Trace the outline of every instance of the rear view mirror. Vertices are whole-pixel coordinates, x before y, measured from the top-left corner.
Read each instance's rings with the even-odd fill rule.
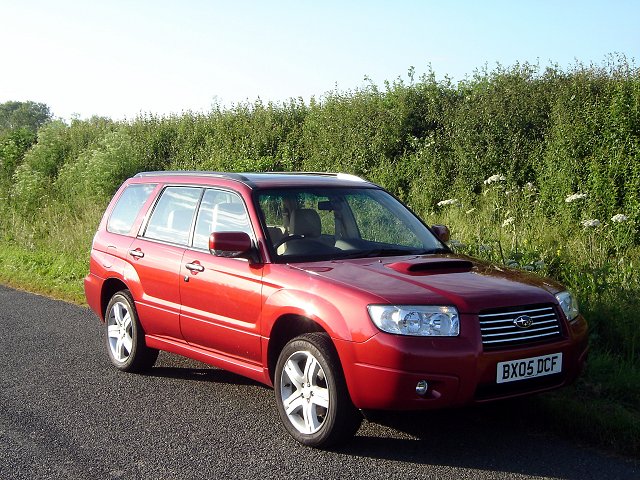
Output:
[[[438,239],[444,243],[448,242],[450,239],[450,232],[448,227],[444,225],[433,225],[432,224],[431,229]]]
[[[213,232],[209,238],[209,249],[212,254],[219,257],[233,258],[242,257],[247,258],[251,252],[252,248],[252,241],[248,234],[244,232]]]

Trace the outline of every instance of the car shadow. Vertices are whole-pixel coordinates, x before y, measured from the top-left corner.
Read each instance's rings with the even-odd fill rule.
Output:
[[[156,366],[146,371],[144,375],[152,377],[178,379],[183,380],[215,383],[235,385],[255,386],[269,388],[261,383],[260,383],[243,376],[235,374],[231,372],[201,363],[201,362],[165,352],[160,352]]]
[[[581,480],[585,478],[638,478],[638,464],[631,460],[615,459],[591,448],[576,445],[576,441],[565,440],[553,433],[553,425],[537,413],[539,402],[536,397],[532,397],[462,408],[427,412],[378,412],[368,415],[355,440],[339,451],[343,454],[427,465],[436,465],[500,473],[508,472],[522,475]],[[620,470],[614,473],[610,470],[613,463]]]
[[[242,376],[231,373],[224,370],[209,368],[194,368],[172,367],[155,367],[145,372],[146,376],[178,379],[190,381],[197,381],[215,383],[220,383],[233,385],[262,386],[262,384]]]
[[[346,445],[326,453],[345,458],[370,458],[379,461],[394,461],[418,465],[448,467],[468,470],[468,478],[476,478],[475,472],[489,472],[489,476],[507,477],[512,474],[528,477],[545,477],[578,480],[594,478],[638,479],[639,465],[632,460],[615,458],[593,449],[579,445],[579,441],[568,432],[558,433],[558,429],[542,412],[541,399],[543,395],[455,409],[420,412],[365,412],[366,419],[355,438]],[[205,365],[197,361],[161,352],[156,365],[146,375],[165,378],[253,387],[260,387],[271,403],[270,387],[230,372]],[[294,448],[306,448],[297,444]]]

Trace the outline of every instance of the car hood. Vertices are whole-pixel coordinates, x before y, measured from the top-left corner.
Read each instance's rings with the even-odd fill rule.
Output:
[[[563,289],[558,283],[529,273],[496,266],[465,256],[450,254],[339,260],[297,264],[291,266],[323,278],[331,282],[369,293],[391,304],[432,304],[455,305],[461,313],[475,313],[489,308],[557,302],[553,295]]]

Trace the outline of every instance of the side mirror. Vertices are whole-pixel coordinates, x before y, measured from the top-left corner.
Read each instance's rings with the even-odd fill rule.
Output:
[[[448,242],[450,239],[450,232],[448,227],[444,225],[432,225],[431,228],[433,232],[439,240],[443,242],[444,243]]]
[[[244,232],[213,232],[209,238],[209,251],[215,256],[229,258],[248,258],[252,256],[252,241],[248,234]]]

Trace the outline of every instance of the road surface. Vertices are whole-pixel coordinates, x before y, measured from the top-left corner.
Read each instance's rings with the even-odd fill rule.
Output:
[[[146,376],[118,372],[108,361],[101,324],[88,309],[0,286],[0,479],[222,479],[226,478],[331,479],[372,478],[489,479],[553,478],[564,479],[640,479],[640,468],[636,463],[576,445],[545,432],[518,415],[518,408],[535,408],[533,401],[455,411],[414,414],[384,414],[373,422],[365,421],[352,443],[337,451],[320,451],[300,446],[287,435],[277,416],[272,390],[239,376],[167,353],[161,353],[155,368]]]

